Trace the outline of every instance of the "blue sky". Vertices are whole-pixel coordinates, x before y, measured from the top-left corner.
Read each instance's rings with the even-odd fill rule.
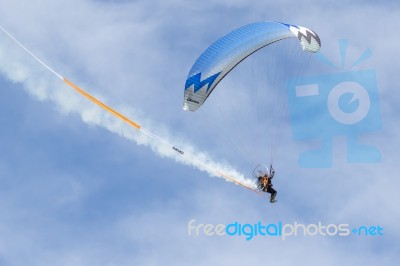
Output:
[[[369,47],[374,55],[359,68],[376,70],[382,129],[362,136],[361,140],[379,148],[383,157],[379,164],[348,164],[345,158],[346,138],[334,138],[333,168],[311,169],[300,168],[297,163],[298,154],[314,144],[292,141],[289,120],[283,123],[278,155],[276,159],[278,203],[273,205],[255,194],[155,152],[148,146],[135,143],[146,140],[76,94],[30,57],[4,35],[0,33],[0,124],[0,265],[184,265],[264,263],[267,256],[269,264],[290,265],[298,261],[312,265],[374,265],[394,265],[399,258],[397,222],[399,218],[397,164],[399,143],[397,75],[399,66],[392,61],[399,56],[398,39],[392,28],[399,22],[399,5],[392,1],[376,4],[360,1],[352,3],[334,4],[329,1],[306,1],[301,4],[289,1],[105,1],[30,1],[24,4],[0,0],[0,23],[52,68],[122,112],[162,136],[196,151],[208,153],[213,162],[228,164],[247,175],[242,159],[224,138],[225,134],[219,128],[203,129],[217,109],[216,100],[210,102],[209,109],[195,114],[186,113],[181,110],[184,82],[191,66],[199,54],[218,37],[244,24],[264,20],[274,20],[307,26],[320,34],[324,55],[339,63],[338,39],[349,39],[348,61],[354,60]],[[384,237],[296,237],[284,241],[272,238],[259,238],[249,241],[236,237],[189,237],[186,224],[192,219],[204,223],[258,222],[347,223],[355,225],[380,225],[384,227]],[[246,66],[244,67],[221,86],[229,87],[245,78]],[[309,72],[318,69],[330,70],[311,60]],[[233,129],[228,123],[220,126],[228,131]],[[258,65],[259,61],[247,61],[248,69],[253,62]]]

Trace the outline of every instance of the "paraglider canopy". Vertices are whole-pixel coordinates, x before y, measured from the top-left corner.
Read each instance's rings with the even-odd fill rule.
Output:
[[[298,38],[300,44],[303,50],[310,52],[317,52],[320,48],[321,44],[319,36],[314,32],[307,28],[299,26],[277,22],[258,22],[243,26],[233,31],[219,39],[208,47],[200,56],[193,65],[188,75],[185,86],[183,110],[196,111],[205,101],[220,81],[238,64],[247,57],[256,51],[270,44],[286,38]]]

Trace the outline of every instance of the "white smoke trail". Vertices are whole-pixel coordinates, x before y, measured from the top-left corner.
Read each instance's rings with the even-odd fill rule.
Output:
[[[22,84],[25,90],[30,94],[41,101],[49,101],[55,104],[61,112],[66,114],[71,113],[79,114],[83,122],[93,125],[99,126],[130,140],[134,141],[136,144],[150,147],[155,153],[162,157],[171,158],[180,163],[192,166],[212,176],[225,176],[230,177],[244,185],[251,188],[255,188],[255,184],[253,180],[247,178],[228,164],[214,161],[206,152],[198,150],[192,145],[186,141],[174,139],[170,136],[169,130],[165,129],[163,133],[164,138],[162,139],[148,131],[141,132],[135,129],[88,101],[66,86],[59,80],[63,77],[50,68],[26,49],[30,56],[17,46],[6,34],[1,34],[0,41],[0,72],[6,77],[13,82]],[[154,132],[159,132],[160,125],[156,125],[144,116],[143,112],[120,105],[117,109],[126,116],[140,122],[142,126]],[[171,147],[169,143],[179,144],[180,149],[186,152],[182,155],[178,155]],[[96,94],[96,98],[105,100],[104,98]],[[7,33],[1,26],[0,29]],[[224,179],[231,181],[228,177]],[[40,66],[38,62],[45,67]]]

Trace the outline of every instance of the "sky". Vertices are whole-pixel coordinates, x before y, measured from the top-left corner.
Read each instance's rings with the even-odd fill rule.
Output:
[[[0,0],[0,25],[6,28],[37,56],[56,71],[151,131],[213,165],[246,178],[254,168],[245,162],[248,158],[237,150],[248,143],[253,150],[262,141],[252,135],[252,120],[247,120],[235,125],[226,110],[240,112],[229,100],[259,81],[266,87],[268,82],[251,78],[272,68],[282,72],[283,63],[270,60],[263,64],[264,56],[271,56],[273,50],[248,58],[223,81],[207,107],[195,113],[183,112],[182,107],[184,83],[191,66],[204,49],[218,38],[240,26],[257,21],[279,21],[302,25],[315,30],[322,40],[321,53],[336,65],[340,65],[339,40],[348,40],[345,68],[333,69],[314,57],[304,66],[293,63],[293,69],[302,68],[302,74],[314,76],[372,69],[376,76],[379,128],[360,134],[360,142],[374,146],[380,151],[381,159],[374,163],[350,163],[346,161],[347,134],[333,137],[333,164],[326,168],[303,168],[298,162],[299,154],[319,144],[315,141],[297,141],[293,137],[286,93],[277,93],[266,101],[277,99],[283,104],[276,155],[274,163],[277,172],[274,185],[278,192],[278,203],[270,204],[267,199],[206,172],[173,156],[78,95],[0,32],[0,151],[0,265],[198,265],[211,264],[228,265],[270,263],[285,266],[300,262],[311,265],[398,265],[400,232],[396,222],[400,217],[397,188],[400,184],[396,171],[399,156],[398,119],[400,95],[397,91],[399,65],[392,60],[400,56],[399,37],[392,29],[399,21],[400,5],[395,1],[374,2],[364,1],[207,1],[138,1],[36,0],[25,2]],[[244,236],[188,236],[188,223],[193,219],[199,224],[261,223],[346,224],[353,226],[382,226],[383,236],[299,236],[286,239],[258,236],[247,242]],[[373,55],[353,69],[349,66],[369,48]],[[221,108],[218,100],[225,95],[227,104]],[[234,86],[238,94],[223,94]]]

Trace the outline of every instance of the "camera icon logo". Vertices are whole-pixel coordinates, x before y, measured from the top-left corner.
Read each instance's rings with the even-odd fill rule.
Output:
[[[331,90],[328,96],[328,109],[331,116],[338,122],[344,124],[355,124],[363,120],[367,115],[370,109],[370,98],[367,90],[362,86],[359,83],[347,81],[338,84]],[[353,111],[345,111],[340,104],[340,100],[347,94],[352,94],[352,98],[349,103],[350,106],[354,101],[359,101],[357,108]]]
[[[370,145],[360,144],[358,140],[360,135],[379,130],[382,126],[380,117],[378,92],[375,72],[372,68],[367,70],[347,71],[308,77],[304,77],[288,80],[286,86],[288,94],[289,109],[293,136],[295,140],[309,141],[318,140],[320,144],[318,149],[308,150],[299,155],[299,166],[306,168],[318,168],[331,167],[333,159],[333,138],[337,136],[345,136],[347,140],[347,150],[346,155],[348,163],[375,163],[380,162],[381,154],[377,148]],[[366,59],[368,54],[364,53],[359,61]]]

